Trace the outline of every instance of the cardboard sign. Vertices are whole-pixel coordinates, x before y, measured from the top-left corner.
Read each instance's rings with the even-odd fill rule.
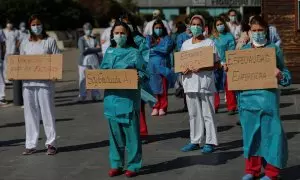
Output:
[[[46,55],[16,55],[8,56],[7,65],[7,77],[8,79],[17,80],[43,80],[62,79],[63,54],[54,54],[52,55],[48,54]]]
[[[112,70],[86,70],[86,88],[89,89],[138,89],[138,78],[137,71],[132,69],[116,69]]]
[[[276,62],[275,48],[262,48],[260,49],[239,50],[235,51],[227,51],[226,53],[228,68],[227,78],[228,82],[228,86],[229,90],[246,90],[278,88],[277,80],[275,76]]]
[[[191,69],[189,70],[196,69],[205,68],[214,66],[214,60],[213,47],[209,46],[211,47],[204,47],[186,51],[183,51],[175,53],[175,72],[183,72],[187,70],[185,69]]]

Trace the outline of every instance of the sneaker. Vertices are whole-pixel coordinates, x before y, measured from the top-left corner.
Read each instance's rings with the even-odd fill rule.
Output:
[[[129,178],[137,176],[137,173],[132,171],[127,170],[125,173],[125,176]]]
[[[25,149],[25,151],[21,154],[24,155],[31,155],[37,151],[37,150],[33,148],[31,149]]]
[[[201,150],[202,153],[207,154],[214,152],[214,146],[212,145],[206,144],[206,146],[205,144]]]
[[[55,155],[57,152],[57,148],[53,147],[55,146],[48,145],[48,149],[46,154],[49,155]]]
[[[100,97],[98,96],[93,96],[92,99],[95,103],[96,102],[100,101]]]
[[[193,144],[191,143],[186,145],[180,150],[183,152],[187,152],[197,150],[200,148],[198,144]]]
[[[241,122],[239,121],[235,123],[237,124],[235,125],[241,126]]]
[[[121,169],[111,169],[110,171],[109,169],[108,175],[111,177],[118,176],[124,173],[123,172]]]
[[[265,176],[260,179],[261,180],[270,180],[272,179],[267,176]]]
[[[8,103],[5,99],[1,99],[3,100],[0,100],[0,106],[3,105],[7,105]]]
[[[78,98],[78,102],[81,103],[83,103],[86,99],[87,98],[83,96],[79,96]]]
[[[157,109],[153,109],[152,114],[151,112],[151,116],[157,116],[159,113]]]
[[[242,180],[254,180],[255,179],[253,175],[251,174],[245,174],[247,175],[243,176]]]
[[[159,112],[159,116],[165,116],[166,114],[166,112],[162,109],[160,109]]]

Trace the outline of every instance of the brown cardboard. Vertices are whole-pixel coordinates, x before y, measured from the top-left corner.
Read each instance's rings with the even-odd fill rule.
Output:
[[[137,71],[133,69],[115,69],[113,70],[87,70],[85,71],[86,75],[86,89],[138,89],[138,78]]]
[[[63,55],[61,54],[55,54],[51,55],[46,54],[48,55],[16,55],[8,56],[7,73],[7,77],[8,79],[17,80],[45,80],[62,79],[62,73]]]
[[[276,62],[275,48],[261,48],[259,49],[240,50],[232,51],[227,51],[226,53],[228,68],[227,78],[228,82],[228,90],[246,90],[278,88],[277,80],[275,76]]]
[[[183,51],[175,53],[174,58],[175,56],[175,72],[183,72],[187,70],[185,69],[190,69],[190,70],[203,68],[212,67],[214,66],[214,60],[213,47],[209,46],[210,47],[204,47],[186,51]]]

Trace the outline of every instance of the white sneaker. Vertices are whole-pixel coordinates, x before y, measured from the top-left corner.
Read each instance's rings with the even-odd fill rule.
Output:
[[[151,116],[157,116],[159,113],[157,109],[153,109],[152,114],[151,112]]]
[[[160,109],[159,112],[159,116],[163,116],[167,114],[166,113],[163,109]]]
[[[0,100],[0,107],[4,107],[4,106],[8,105],[8,103],[5,99],[1,99],[3,100]]]

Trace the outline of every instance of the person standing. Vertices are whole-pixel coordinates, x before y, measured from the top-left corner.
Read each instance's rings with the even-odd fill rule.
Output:
[[[5,98],[5,85],[6,87],[5,83],[4,68],[4,56],[5,50],[4,52],[5,42],[5,36],[2,29],[1,31],[0,29],[0,107],[8,104],[8,103]]]
[[[129,90],[123,89],[121,90],[105,90],[104,99],[104,114],[108,121],[109,127],[109,139],[110,143],[109,152],[109,156],[111,169],[108,173],[110,177],[117,176],[123,174],[124,163],[125,159],[125,150],[127,150],[127,168],[124,176],[131,177],[136,176],[142,165],[142,149],[139,130],[139,122],[141,95],[140,89],[134,90]],[[100,67],[100,69],[137,69],[139,76],[143,70],[143,62],[139,51],[132,37],[130,29],[126,23],[118,21],[117,20],[112,29],[111,40],[111,47],[108,48]],[[140,77],[139,82],[143,81]]]
[[[47,155],[54,155],[57,153],[56,144],[56,131],[55,127],[54,102],[54,98],[55,88],[53,80],[24,80],[23,83],[24,114],[25,120],[26,138],[26,142],[25,144],[26,148],[22,155],[30,155],[36,152],[37,142],[38,144],[40,120],[42,119],[44,127],[47,140],[45,144],[47,148]],[[60,52],[57,46],[55,39],[50,37],[46,34],[42,20],[38,16],[34,15],[29,18],[30,36],[29,40],[24,40],[21,45],[20,52],[21,55],[34,55],[55,54],[59,54]]]
[[[147,25],[145,27],[144,32],[144,36],[153,35],[153,27],[154,23],[158,20],[161,20],[163,24],[163,25],[166,29],[168,35],[171,35],[172,31],[167,21],[162,19],[162,15],[160,10],[156,10],[154,11],[153,12],[153,20],[147,23]]]
[[[116,22],[116,19],[114,18],[112,18],[109,24],[109,28],[108,26],[104,31],[101,36],[101,47],[103,55],[104,55],[107,49],[110,45],[110,38],[112,27],[113,27],[115,22]]]
[[[19,33],[18,40],[19,46],[17,47],[19,47],[21,43],[22,45],[23,40],[28,39],[30,35],[29,36],[29,32],[26,28],[26,24],[25,22],[21,22],[19,26]]]
[[[183,74],[183,86],[186,97],[190,119],[190,143],[184,146],[181,150],[182,152],[186,152],[195,150],[200,149],[200,146],[204,138],[204,131],[206,136],[206,140],[205,144],[201,149],[201,153],[212,153],[218,144],[217,135],[217,130],[215,121],[214,98],[214,93],[216,92],[214,74],[213,67],[209,68],[195,69],[187,69]],[[203,17],[198,15],[196,15],[191,18],[190,26],[193,37],[183,43],[181,51],[186,51],[198,48],[205,47],[213,47],[214,49],[214,62],[217,63],[219,59],[214,46],[214,42],[210,39],[206,39],[203,34],[204,27],[205,25],[205,21]]]
[[[215,20],[213,26],[213,34],[212,39],[214,42],[217,49],[218,54],[220,58],[220,63],[215,71],[216,82],[216,86],[217,90],[218,91],[225,89],[225,92],[227,100],[226,102],[229,115],[233,115],[235,114],[237,109],[237,105],[236,96],[234,92],[228,90],[228,86],[226,74],[223,70],[223,66],[226,62],[226,51],[233,50],[235,50],[235,40],[224,20],[220,18],[215,18]],[[219,93],[220,92],[216,92],[215,95],[215,110],[217,113],[220,106],[220,98]]]
[[[92,35],[92,25],[89,23],[85,23],[83,27],[85,35],[79,38],[78,43],[79,50],[80,52],[78,68],[79,68],[79,102],[83,102],[87,99],[86,80],[85,71],[89,69],[97,69],[99,68],[100,60],[102,57],[100,45],[96,38]],[[98,90],[91,90],[91,96],[93,101],[98,101],[100,98],[100,91]]]
[[[229,26],[230,31],[234,37],[237,42],[241,35],[241,26],[238,20],[238,12],[236,10],[232,9],[228,11],[228,16],[230,21],[228,23],[227,21],[228,28]]]
[[[156,20],[153,25],[153,32],[154,32],[152,36],[147,36],[146,38],[148,47],[150,50],[150,58],[148,64],[148,70],[150,74],[150,86],[152,90],[153,94],[155,94],[158,102],[154,106],[151,115],[156,117],[157,115],[162,116],[166,115],[167,110],[168,106],[168,77],[171,73],[170,64],[170,53],[172,52],[173,44],[171,37],[167,35],[167,30],[161,20]]]
[[[264,167],[265,176],[260,180],[277,180],[281,169],[286,167],[288,155],[288,148],[287,141],[280,118],[279,110],[280,98],[279,89],[263,89],[259,90],[249,90],[239,91],[238,95],[240,115],[239,114],[243,132],[243,146],[246,165],[245,171],[246,175],[241,180],[253,180],[260,176],[262,167]],[[285,66],[283,53],[281,49],[273,43],[269,41],[268,35],[268,24],[259,16],[254,16],[250,22],[251,30],[252,42],[246,45],[241,49],[273,48],[276,54],[276,58],[271,60],[276,61],[276,67],[274,70],[274,75],[277,79],[279,84],[285,87],[291,85],[291,74]]]
[[[8,81],[6,76],[7,64],[7,59],[9,55],[16,55],[17,51],[17,48],[19,35],[18,31],[14,29],[13,24],[12,22],[8,20],[6,24],[6,28],[3,30],[5,37],[5,56],[3,66],[4,78],[6,83],[10,83],[10,81]]]

